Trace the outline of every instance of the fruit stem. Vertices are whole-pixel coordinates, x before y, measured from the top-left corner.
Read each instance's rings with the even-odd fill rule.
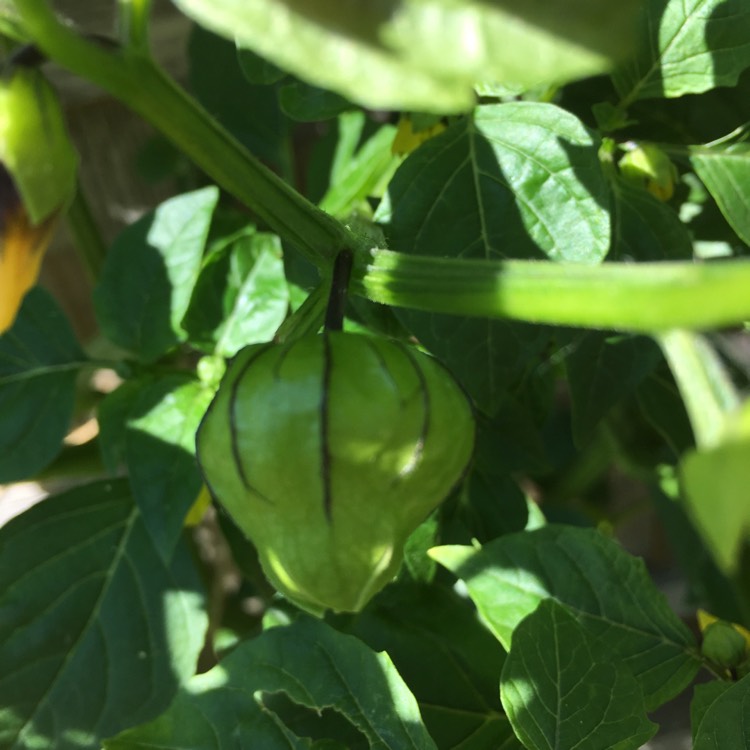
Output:
[[[326,331],[338,331],[342,330],[346,304],[348,288],[352,270],[353,260],[353,254],[351,250],[345,249],[340,251],[336,257],[332,271],[331,284],[324,326]]]

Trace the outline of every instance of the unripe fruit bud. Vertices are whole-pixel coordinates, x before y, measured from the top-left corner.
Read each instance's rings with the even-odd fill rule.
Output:
[[[267,578],[291,600],[309,611],[359,611],[398,572],[407,536],[443,501],[465,472],[474,444],[473,413],[465,394],[439,362],[398,342],[353,333],[329,332],[285,344],[246,348],[234,359],[199,429],[197,439],[198,458],[210,490],[256,546]]]
[[[735,667],[742,662],[745,656],[747,645],[745,639],[730,623],[719,620],[709,625],[704,631],[701,649],[703,655],[718,665],[727,668]]]

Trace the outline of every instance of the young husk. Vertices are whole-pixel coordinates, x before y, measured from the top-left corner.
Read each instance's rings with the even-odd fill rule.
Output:
[[[67,206],[74,193],[77,165],[77,157],[67,132],[61,108],[52,88],[38,70],[16,67],[6,72],[0,72],[0,334],[12,325],[24,295],[36,281],[42,257],[52,233],[54,220]]]
[[[319,614],[326,610],[358,611],[398,573],[407,536],[442,502],[463,475],[474,448],[474,424],[471,406],[463,390],[436,360],[398,342],[353,333],[327,332],[285,344],[251,347],[240,352],[230,366],[197,434],[197,452],[202,471],[213,494],[256,547],[266,575],[278,589],[303,609]]]

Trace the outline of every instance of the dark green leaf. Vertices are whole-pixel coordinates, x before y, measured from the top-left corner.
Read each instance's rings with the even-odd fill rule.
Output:
[[[475,538],[482,543],[505,534],[523,530],[528,520],[528,507],[524,494],[510,476],[476,468],[471,474],[460,511],[464,523],[470,532],[471,538]]]
[[[636,396],[643,415],[667,442],[677,458],[694,445],[692,429],[686,411],[675,382],[666,368],[657,368],[636,388]]]
[[[253,52],[249,49],[238,46],[237,51],[237,58],[243,74],[248,81],[253,84],[273,84],[283,79],[288,74],[279,68]]]
[[[289,290],[285,277],[280,241],[275,234],[247,231],[211,253],[201,271],[183,324],[192,345],[205,351],[227,357],[233,356],[244,346],[271,340],[288,313],[289,305]]]
[[[110,474],[115,475],[124,468],[127,460],[126,451],[128,420],[134,404],[142,390],[151,387],[154,381],[153,377],[147,376],[127,381],[106,396],[98,407],[97,416],[99,427],[99,441],[103,462],[106,469]]]
[[[281,86],[279,93],[279,102],[282,109],[291,119],[304,122],[328,120],[350,109],[354,106],[345,98],[331,91],[298,81]]]
[[[133,494],[142,514],[144,523],[154,541],[156,548],[165,560],[169,560],[179,539],[186,514],[198,496],[202,481],[195,457],[195,433],[213,395],[203,384],[183,375],[171,375],[142,386],[133,400],[128,415],[125,442],[127,463]]]
[[[598,141],[574,116],[550,104],[518,102],[477,108],[473,116],[464,119],[422,145],[401,165],[389,187],[389,203],[379,211],[392,249],[412,254],[490,259],[516,257],[592,263],[602,260],[610,247],[609,188],[597,158]],[[485,412],[494,413],[505,398],[509,384],[519,377],[547,343],[549,336],[538,328],[499,321],[485,321],[407,312],[401,317],[426,347],[447,363]]]
[[[60,451],[63,439],[69,428],[73,410],[76,376],[86,360],[63,313],[49,295],[38,287],[26,296],[14,325],[0,339],[0,465],[0,484],[28,478],[46,466]]]
[[[179,684],[193,674],[206,627],[198,581],[187,548],[180,544],[169,566],[165,566],[145,529],[125,481],[95,483],[47,499],[0,529],[0,706],[0,746],[13,750],[98,750],[101,738],[154,717],[168,705]]]
[[[283,171],[289,168],[288,140],[289,128],[287,119],[279,107],[277,87],[262,83],[254,84],[247,79],[238,58],[234,33],[230,36],[228,41],[196,26],[191,33],[188,46],[189,78],[192,91],[201,104],[244,145],[254,154]]]
[[[706,708],[698,725],[694,727],[694,750],[725,750],[729,748],[745,748],[750,746],[750,674],[717,696],[720,691],[714,689],[712,697],[716,698]]]
[[[501,692],[503,706],[517,734],[527,747],[539,749],[575,748],[579,750],[637,750],[658,728],[647,719],[643,695],[636,680],[624,663],[614,658],[608,646],[589,634],[566,609],[553,600],[546,600],[517,626],[513,634],[513,644],[502,673]]]
[[[743,543],[750,533],[750,505],[747,501],[747,490],[750,485],[750,439],[725,442],[712,449],[690,451],[682,460],[681,472],[687,509],[718,565],[726,573],[736,571]]]
[[[750,209],[747,198],[750,187],[750,144],[741,143],[721,149],[696,148],[691,153],[690,160],[697,174],[713,197],[730,226],[745,243],[750,245]]]
[[[236,745],[239,730],[256,747],[266,750],[298,748],[309,748],[309,743],[295,736],[282,722],[269,705],[269,694],[281,693],[300,706],[316,710],[330,708],[340,714],[367,738],[370,748],[401,750],[433,750],[435,746],[422,724],[417,704],[386,654],[376,654],[355,638],[337,632],[320,622],[304,618],[288,626],[273,628],[254,640],[242,643],[212,671],[193,678],[177,696],[168,711],[151,723],[125,732],[105,743],[106,750],[132,750],[159,747],[164,749],[194,747],[210,750]]]
[[[483,747],[500,746],[500,739],[513,736],[500,706],[498,684],[504,658],[504,651],[479,619],[473,606],[466,599],[443,587],[397,583],[384,591],[354,622],[352,632],[376,650],[387,652],[418,701],[427,728],[440,749],[479,747],[476,743],[482,738],[496,742]]]
[[[690,706],[690,719],[693,735],[693,740],[695,740],[695,734],[703,719],[707,711],[716,700],[732,687],[732,683],[726,682],[722,680],[714,680],[710,682],[696,685],[693,693],[693,697]]]
[[[512,472],[542,472],[548,468],[544,445],[534,412],[530,407],[509,394],[503,401],[492,419],[478,418],[477,446],[475,450],[475,457],[484,473],[505,474]],[[531,390],[529,386],[525,395]]]
[[[660,97],[678,97],[686,94],[703,92],[718,86],[734,86],[741,72],[750,65],[750,9],[743,0],[649,0],[642,4],[638,35],[638,49],[631,59],[620,68],[613,77],[617,88],[625,104],[641,99]]]
[[[403,109],[445,113],[469,109],[474,100],[473,84],[484,79],[523,86],[564,82],[608,70],[613,59],[631,50],[629,28],[638,3],[628,0],[606,7],[592,0],[570,0],[563,15],[554,0],[545,0],[531,4],[513,1],[448,3],[443,0],[368,0],[367,4],[311,0],[281,3],[271,0],[177,0],[178,7],[201,24],[240,43],[311,84],[331,89],[356,102],[378,109]]]
[[[654,586],[642,561],[627,554],[614,542],[592,530],[561,526],[547,526],[537,530],[504,536],[479,548],[452,546],[434,548],[431,554],[467,584],[471,596],[488,624],[504,646],[508,649],[514,630],[522,619],[535,610],[541,601],[551,598],[564,605],[592,635],[600,638],[627,663],[642,687],[649,711],[679,693],[690,682],[700,665],[691,634],[668,606],[664,597]]]
[[[612,182],[615,201],[614,210],[614,230],[610,258],[615,260],[630,261],[652,261],[690,259],[693,253],[692,240],[686,228],[673,209],[656,198],[643,187],[623,179],[617,179]]]
[[[573,430],[576,442],[580,445],[585,444],[592,436],[596,428],[609,410],[633,391],[657,365],[661,359],[660,350],[653,340],[645,337],[615,336],[598,332],[586,332],[565,361],[572,400]]]
[[[218,188],[209,187],[170,199],[123,231],[110,249],[98,284],[93,294],[98,321],[110,340],[147,361],[155,360],[186,338],[181,326],[199,271],[212,214],[218,200]]]

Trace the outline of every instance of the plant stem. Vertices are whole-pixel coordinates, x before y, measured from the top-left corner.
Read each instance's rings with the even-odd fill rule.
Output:
[[[726,415],[739,405],[739,397],[728,375],[716,353],[704,339],[697,334],[681,330],[675,330],[660,335],[658,339],[678,386],[691,423],[698,448],[711,448],[720,442],[726,426]]]
[[[750,261],[744,259],[712,263],[673,262],[628,264],[610,263],[594,266],[532,261],[489,261],[410,256],[385,250],[373,250],[368,263],[360,263],[355,269],[351,291],[381,303],[433,312],[493,318],[509,318],[528,322],[653,333],[679,327],[706,329],[736,323],[750,318]]]
[[[161,71],[153,61],[140,53],[132,54],[126,49],[115,51],[106,50],[82,37],[58,21],[44,0],[16,0],[15,4],[26,28],[36,43],[50,58],[77,74],[95,83],[122,101],[161,131],[222,187],[248,206],[274,231],[293,243],[311,261],[320,267],[328,266],[342,247],[356,247],[361,243],[340,223],[313,205],[263,165],[189,96]]]
[[[351,275],[353,256],[351,250],[343,249],[335,259],[331,280],[331,285],[325,319],[325,329],[329,331],[342,331],[349,283]]]
[[[383,250],[370,250],[371,244],[308,201],[264,166],[159,69],[146,55],[106,50],[76,34],[58,21],[44,0],[15,0],[15,6],[33,40],[51,59],[109,91],[157,127],[223,188],[252,209],[271,229],[292,243],[319,268],[329,268],[341,248],[352,248],[356,264],[350,291],[384,304],[450,314],[513,319],[532,322],[652,333],[677,328],[705,329],[750,320],[750,261],[738,260],[715,263],[649,263],[590,266],[523,261],[487,261],[408,256]]]
[[[92,283],[98,279],[106,253],[106,246],[91,212],[90,208],[79,182],[74,196],[66,216],[67,223],[84,266]]]
[[[134,52],[149,55],[148,26],[149,16],[151,5],[151,0],[119,0],[119,36],[122,46]]]

